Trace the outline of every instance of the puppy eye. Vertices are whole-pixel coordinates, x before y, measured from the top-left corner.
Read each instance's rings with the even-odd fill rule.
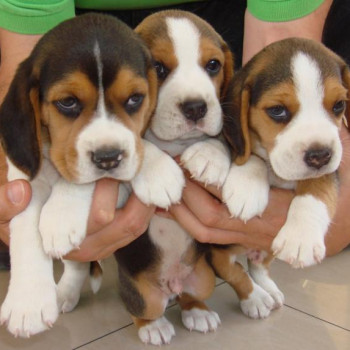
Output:
[[[213,59],[209,61],[208,62],[205,67],[205,69],[210,76],[215,76],[219,72],[221,68],[221,63],[217,60]]]
[[[124,105],[125,109],[128,114],[132,114],[136,112],[140,107],[144,99],[144,95],[138,93],[130,96],[127,100]]]
[[[79,116],[82,110],[82,106],[77,98],[73,97],[74,96],[70,96],[56,101],[54,101],[54,104],[59,112],[66,116],[71,118],[75,118]]]
[[[333,107],[332,110],[335,115],[338,116],[344,112],[346,105],[345,101],[343,100],[339,100],[341,101],[336,102]]]
[[[156,70],[158,78],[158,79],[163,80],[165,80],[169,73],[169,70],[165,65],[158,61],[157,60],[154,64],[154,66]]]
[[[266,107],[266,112],[270,118],[271,118],[278,123],[286,123],[290,120],[291,114],[287,108],[285,106],[281,105],[278,105],[267,108]]]

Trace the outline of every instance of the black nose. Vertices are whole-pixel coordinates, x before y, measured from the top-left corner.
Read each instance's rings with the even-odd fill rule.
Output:
[[[124,156],[124,152],[123,150],[115,149],[100,149],[102,150],[98,150],[95,152],[91,152],[91,161],[95,164],[97,168],[104,170],[109,170],[118,167],[120,163]]]
[[[182,103],[180,104],[180,108],[184,116],[188,119],[194,122],[196,122],[205,116],[205,115],[207,111],[207,105],[205,101],[201,100],[189,100]]]
[[[332,151],[328,148],[322,148],[320,149],[312,149],[305,152],[304,159],[305,163],[310,167],[314,168],[319,169],[325,165],[328,164],[332,156]]]

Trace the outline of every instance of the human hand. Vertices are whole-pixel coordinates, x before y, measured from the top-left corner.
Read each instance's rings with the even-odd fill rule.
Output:
[[[30,201],[31,197],[31,189],[30,185],[27,181],[23,180],[16,180],[11,182],[6,183],[0,186],[0,239],[8,245],[10,240],[9,233],[9,224],[12,218],[17,215],[25,209]]]
[[[270,194],[269,203],[261,217],[256,217],[250,220],[245,223],[241,220],[232,218],[225,205],[221,201],[221,191],[212,186],[208,186],[204,188],[199,184],[187,179],[183,197],[182,203],[178,205],[173,205],[170,209],[170,213],[179,223],[184,228],[197,240],[204,243],[229,244],[240,244],[248,248],[258,249],[269,251],[272,241],[286,220],[288,209],[294,195],[292,191],[277,189],[271,189]],[[209,190],[215,197],[208,192]]]
[[[87,230],[87,235],[79,249],[71,252],[64,257],[66,259],[85,262],[87,261],[100,260],[109,256],[118,249],[130,243],[140,235],[146,231],[150,220],[153,215],[155,210],[155,206],[147,206],[138,199],[135,194],[132,194],[123,208],[115,209],[118,196],[118,181],[107,179],[102,179],[97,182],[91,207]]]

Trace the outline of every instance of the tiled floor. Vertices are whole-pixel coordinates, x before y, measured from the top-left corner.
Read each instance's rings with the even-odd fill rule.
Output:
[[[350,248],[336,256],[325,260],[320,266],[299,270],[295,270],[283,263],[276,261],[272,268],[272,275],[285,295],[286,301],[282,308],[273,312],[270,317],[264,320],[252,320],[243,315],[240,311],[237,298],[228,285],[219,281],[216,289],[208,304],[219,313],[223,324],[215,333],[201,334],[194,332],[190,333],[182,326],[178,307],[174,305],[168,308],[166,316],[175,326],[176,336],[170,345],[164,346],[165,349],[199,350],[215,349],[258,350],[350,350]],[[108,349],[128,350],[133,349],[151,349],[157,347],[142,345],[135,329],[118,296],[115,278],[115,263],[112,258],[106,262],[105,276],[102,288],[97,295],[93,295],[86,285],[79,306],[71,313],[61,315],[52,330],[33,337],[29,340],[13,338],[4,327],[0,327],[0,350],[18,349],[39,350],[58,350],[79,349],[83,350]],[[9,277],[8,272],[0,271],[0,302],[4,299]]]

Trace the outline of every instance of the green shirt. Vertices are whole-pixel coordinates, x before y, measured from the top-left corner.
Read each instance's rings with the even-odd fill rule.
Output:
[[[259,19],[264,21],[275,22],[279,22],[293,20],[307,15],[311,13],[316,9],[322,4],[324,0],[248,0],[247,5],[249,12],[255,17]]]
[[[187,2],[200,1],[198,0],[74,0],[0,0],[0,27],[15,32],[25,34],[43,34],[64,20],[75,16],[75,7],[90,9],[121,9],[119,10],[147,8],[165,6]],[[255,16],[260,19],[268,21],[286,21],[301,17],[310,13],[318,7],[324,0],[248,0],[248,10]],[[229,1],[237,1],[235,0],[226,0]]]

